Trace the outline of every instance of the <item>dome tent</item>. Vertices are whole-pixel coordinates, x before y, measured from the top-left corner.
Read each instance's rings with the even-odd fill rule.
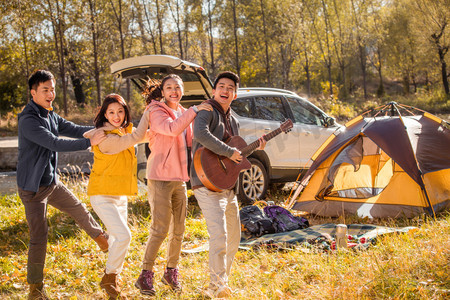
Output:
[[[421,114],[413,114],[412,110],[419,113],[418,109],[393,102],[354,118],[330,136],[312,157],[313,163],[290,200],[290,208],[324,216],[340,216],[346,214],[355,214],[361,217],[379,218],[388,217],[412,217],[425,212],[431,215],[450,206],[450,132],[448,123],[426,112],[420,110]],[[405,112],[410,115],[404,116],[400,112]]]

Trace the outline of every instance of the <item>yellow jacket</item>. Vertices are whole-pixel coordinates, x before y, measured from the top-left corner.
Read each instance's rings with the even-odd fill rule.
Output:
[[[112,195],[116,196],[129,195],[137,195],[137,162],[134,145],[114,154],[108,154],[101,152],[98,145],[92,147],[92,151],[94,154],[94,161],[91,173],[87,192],[89,196],[96,195]],[[107,140],[110,136],[113,139],[119,136],[123,136],[132,132],[133,125],[131,124],[125,129],[126,133],[116,129],[109,131],[104,131],[107,135]]]
[[[149,112],[146,110],[143,115],[136,130],[133,131],[133,125],[130,123],[128,127],[123,130],[117,129],[109,123],[105,123],[103,127],[91,130],[83,134],[87,138],[92,137],[97,130],[103,130],[106,135],[106,139],[97,146],[91,147],[94,154],[94,161],[91,173],[87,192],[89,196],[96,195],[109,195],[120,196],[137,195],[137,162],[134,145],[139,142],[145,140],[145,135],[149,125]]]

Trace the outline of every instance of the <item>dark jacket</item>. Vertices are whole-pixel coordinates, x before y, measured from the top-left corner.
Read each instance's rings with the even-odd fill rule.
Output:
[[[225,134],[225,125],[222,114],[214,107],[213,111],[202,110],[198,113],[194,123],[193,133],[194,135],[192,147],[192,153],[195,154],[195,151],[202,146],[221,156],[231,157],[236,149],[222,142]],[[191,185],[194,187],[203,185],[197,175],[195,169],[193,162],[190,169]],[[231,115],[230,117],[230,121],[232,129],[232,135],[239,135],[239,124],[236,118]]]
[[[64,119],[54,112],[46,110],[38,105],[34,102],[30,101],[18,116],[18,153],[17,176],[17,183],[18,187],[24,190],[38,192],[42,177],[46,176],[56,182],[57,180],[56,168],[57,164],[57,151],[64,152],[82,150],[87,149],[90,145],[90,140],[83,137],[83,133],[93,128],[90,126],[80,126]],[[72,140],[59,138],[59,134],[76,139]],[[49,168],[49,164],[54,165]],[[52,174],[45,174],[47,172]]]

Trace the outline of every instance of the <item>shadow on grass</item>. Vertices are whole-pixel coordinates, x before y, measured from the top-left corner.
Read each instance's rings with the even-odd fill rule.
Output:
[[[13,252],[25,251],[28,249],[29,239],[29,231],[27,221],[23,219],[9,226],[4,227],[0,232],[0,255],[7,255]],[[75,238],[80,235],[82,230],[76,223],[74,219],[67,214],[57,210],[53,214],[47,215],[48,229],[48,244],[56,244],[59,240]],[[96,214],[90,211],[96,221],[101,224],[100,220]]]
[[[7,255],[13,252],[17,253],[18,252],[27,250],[29,242],[29,234],[27,222],[25,220],[10,226],[6,227],[0,231],[0,244],[2,245],[0,248],[0,255]],[[54,244],[62,238],[67,239],[73,238],[79,235],[81,230],[76,224],[74,220],[62,213],[56,213],[48,219],[49,224],[48,239],[48,244]]]
[[[1,229],[0,232],[0,255],[5,256],[14,252],[26,251],[28,247],[29,237],[28,225],[26,220],[23,219]],[[48,216],[48,225],[49,223],[48,240],[48,244],[56,244],[58,240],[75,238],[80,235],[82,230],[69,215],[58,210],[54,210],[56,211]],[[149,219],[151,215],[148,201],[137,199],[137,200],[129,202],[128,209],[129,216],[133,215],[139,219]],[[200,216],[200,209],[196,200],[195,197],[191,196],[188,202],[188,217],[196,217]],[[89,211],[97,222],[103,226],[103,223],[91,208]]]

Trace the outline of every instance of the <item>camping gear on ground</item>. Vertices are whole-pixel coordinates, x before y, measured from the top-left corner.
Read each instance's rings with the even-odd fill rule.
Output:
[[[306,228],[309,227],[309,223],[307,219],[302,217],[293,216],[289,211],[284,208],[280,206],[274,205],[266,206],[263,210],[266,216],[271,219],[277,232],[283,232]]]
[[[245,231],[247,231],[250,235],[258,237],[267,234],[276,232],[274,225],[271,219],[265,216],[262,210],[258,206],[254,205],[252,205],[241,208],[239,212],[241,223],[241,225]]]
[[[311,226],[305,229],[301,229],[282,233],[267,234],[257,238],[252,237],[248,238],[243,237],[240,243],[240,247],[259,248],[263,245],[271,244],[271,246],[278,245],[284,248],[288,247],[303,246],[303,248],[323,249],[324,251],[335,250],[335,241],[331,238],[336,236],[336,224],[329,223],[325,224]],[[418,227],[405,227],[397,228],[366,224],[347,224],[348,247],[360,250],[366,249],[375,243],[378,236],[393,233],[405,233]],[[329,236],[329,238],[324,237]]]
[[[348,247],[347,242],[347,226],[344,224],[338,224],[336,227],[335,242],[336,248],[346,248]]]
[[[279,249],[283,250],[290,249],[300,249],[296,246],[300,246],[302,251],[309,251],[311,248],[313,251],[320,250],[326,251],[335,250],[335,242],[332,237],[336,235],[336,224],[329,223],[325,224],[311,226],[305,229],[300,229],[292,231],[280,233],[269,234],[258,237],[248,237],[242,236],[239,248],[240,250],[263,249]],[[375,243],[377,238],[382,235],[396,233],[406,233],[412,230],[417,230],[417,227],[403,227],[399,228],[389,227],[367,224],[349,224],[347,227],[348,247],[357,250],[365,250]],[[182,252],[185,253],[197,253],[206,251],[210,248],[206,239],[203,243],[192,245],[192,242],[184,242]]]
[[[412,115],[411,111],[420,112],[414,108],[393,102],[368,112],[355,118],[331,135],[312,157],[312,165],[301,181],[297,189],[289,201],[288,207],[318,215],[335,217],[344,215],[355,214],[361,217],[377,218],[394,217],[411,217],[424,213],[432,215],[450,206],[450,131],[449,123],[426,112],[420,111],[421,115]]]

